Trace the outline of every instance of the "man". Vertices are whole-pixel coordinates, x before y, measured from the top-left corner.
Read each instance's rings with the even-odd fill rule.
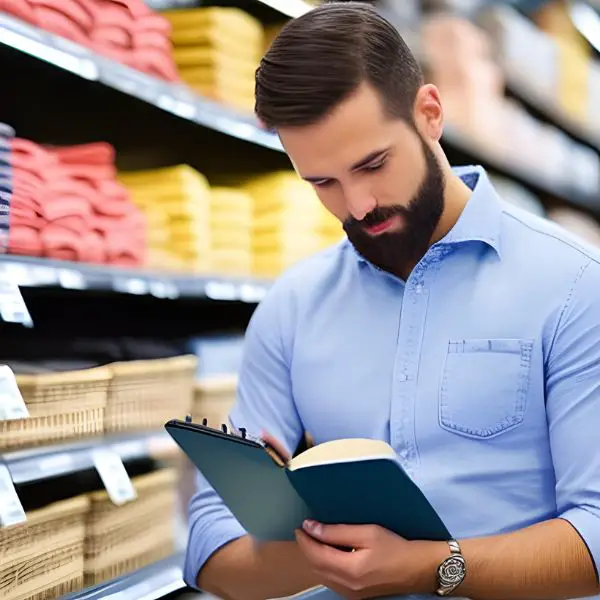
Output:
[[[392,444],[404,468],[425,493],[457,539],[454,544],[406,540],[375,526],[305,524],[294,543],[255,543],[204,481],[191,504],[191,527],[185,580],[222,598],[246,600],[281,597],[320,584],[344,598],[358,598],[451,595],[476,599],[555,599],[599,596],[597,569],[600,557],[600,255],[580,245],[557,227],[501,203],[482,168],[451,169],[439,145],[443,123],[442,103],[435,87],[424,83],[417,63],[394,28],[366,4],[328,3],[287,24],[264,58],[256,75],[256,111],[267,126],[275,128],[298,174],[312,184],[324,206],[342,222],[348,240],[301,263],[280,278],[254,314],[248,332],[236,406],[230,416],[232,425],[259,435],[264,431],[291,453],[307,430],[317,443],[340,437],[380,438]]]

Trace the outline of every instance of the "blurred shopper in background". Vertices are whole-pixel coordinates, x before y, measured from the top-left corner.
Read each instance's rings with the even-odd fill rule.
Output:
[[[444,123],[443,100],[435,86],[425,83],[419,65],[394,27],[366,3],[331,3],[321,6],[290,22],[273,42],[256,73],[256,113],[267,126],[276,130],[299,176],[312,183],[324,206],[341,221],[348,239],[298,265],[281,277],[255,312],[248,330],[237,403],[230,416],[232,425],[260,436],[265,431],[290,453],[308,430],[317,443],[341,437],[379,438],[391,443],[405,469],[423,490],[457,539],[451,543],[408,541],[378,527],[308,524],[295,543],[255,543],[203,479],[191,505],[191,527],[185,575],[188,583],[223,597],[242,600],[281,597],[319,584],[346,598],[455,596],[488,599],[563,599],[599,595],[597,571],[600,560],[600,273],[599,255],[575,242],[553,224],[503,203],[482,167],[451,168],[440,145]],[[356,552],[342,552],[333,546],[351,546]]]

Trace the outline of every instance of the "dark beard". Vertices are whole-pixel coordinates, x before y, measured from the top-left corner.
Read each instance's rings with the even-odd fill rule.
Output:
[[[425,177],[416,195],[407,207],[399,206],[377,207],[361,220],[348,219],[343,226],[348,238],[359,254],[378,268],[402,278],[409,268],[415,265],[427,251],[433,235],[442,215],[444,207],[444,176],[435,156],[428,146],[422,141],[423,150],[426,164],[426,172]],[[396,215],[400,216],[404,222],[400,231],[388,232],[372,237],[364,229],[381,223]]]

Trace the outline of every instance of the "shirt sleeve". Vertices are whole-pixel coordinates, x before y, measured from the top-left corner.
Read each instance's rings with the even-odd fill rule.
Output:
[[[293,333],[290,317],[290,305],[286,292],[273,288],[256,309],[246,331],[243,357],[239,373],[236,403],[229,416],[231,425],[235,428],[245,427],[249,434],[258,437],[265,431],[274,436],[290,451],[297,446],[303,434],[303,430],[292,396],[289,367]],[[198,473],[196,494],[190,500],[189,515],[189,535],[184,570],[184,581],[191,587],[198,589],[196,581],[198,574],[205,563],[215,552],[230,542],[243,536],[246,532],[202,475]]]
[[[600,425],[600,265],[594,261],[583,268],[563,308],[547,364],[546,391],[547,414],[551,447],[556,479],[556,496],[558,516],[570,522],[586,544],[594,563],[597,574],[600,569],[600,445],[599,441]]]

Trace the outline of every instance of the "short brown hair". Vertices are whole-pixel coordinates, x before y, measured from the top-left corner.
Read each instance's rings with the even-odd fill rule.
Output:
[[[364,2],[330,2],[316,7],[285,25],[263,58],[256,72],[256,115],[270,129],[284,126],[307,125],[316,122],[347,97],[362,83],[368,83],[379,93],[389,115],[412,121],[412,109],[417,92],[423,83],[423,74],[417,61],[395,27],[378,13],[373,6]]]

